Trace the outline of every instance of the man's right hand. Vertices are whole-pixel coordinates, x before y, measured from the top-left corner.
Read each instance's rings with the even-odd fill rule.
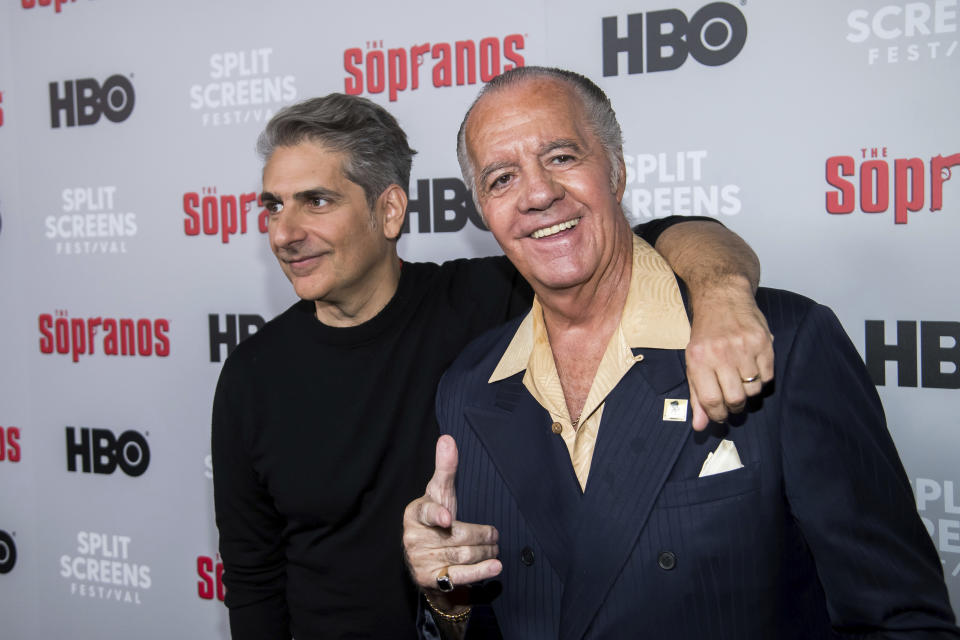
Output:
[[[431,601],[449,611],[453,611],[464,598],[438,591],[437,576],[445,571],[454,586],[458,587],[495,577],[501,572],[502,566],[498,558],[498,533],[494,526],[464,523],[456,520],[456,495],[455,482],[458,460],[456,443],[450,435],[443,435],[437,441],[435,471],[426,488],[425,495],[409,504],[405,510],[403,524],[403,544],[410,571],[416,583],[428,593]]]

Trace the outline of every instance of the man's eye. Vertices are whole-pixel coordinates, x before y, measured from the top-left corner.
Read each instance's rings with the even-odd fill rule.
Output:
[[[264,205],[268,212],[275,214],[283,210],[283,204],[278,202],[269,202]]]
[[[507,185],[511,179],[511,174],[501,174],[494,179],[490,184],[490,189],[493,189]]]
[[[319,208],[325,206],[330,202],[326,198],[318,197],[314,197],[309,199],[310,206]]]
[[[563,164],[571,162],[575,160],[574,156],[567,154],[559,154],[559,155],[552,157],[551,160],[554,164]]]

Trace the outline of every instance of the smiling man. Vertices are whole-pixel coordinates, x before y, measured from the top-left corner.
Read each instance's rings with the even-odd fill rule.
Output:
[[[413,575],[426,594],[424,636],[459,637],[469,625],[482,634],[489,622],[488,601],[504,637],[528,640],[634,638],[826,639],[839,637],[958,638],[938,557],[914,507],[912,491],[887,430],[877,394],[855,349],[829,310],[790,292],[760,289],[757,300],[775,336],[776,383],[725,424],[712,423],[702,433],[690,429],[690,390],[684,354],[691,330],[682,285],[657,251],[631,233],[620,206],[625,184],[619,125],[607,96],[586,77],[558,69],[524,67],[491,80],[464,119],[458,148],[463,172],[498,243],[536,293],[531,312],[472,342],[447,372],[438,390],[437,415],[442,435],[436,447],[436,469],[423,497],[409,504],[404,517],[404,544]]]
[[[216,515],[233,638],[413,638],[418,592],[407,576],[399,546],[402,510],[429,478],[438,431],[433,407],[436,386],[444,370],[471,339],[529,308],[532,293],[504,257],[452,261],[441,265],[400,261],[396,247],[406,211],[412,151],[395,119],[381,107],[363,98],[335,94],[294,105],[275,114],[257,145],[265,160],[262,198],[269,211],[269,242],[300,300],[235,349],[224,365],[214,401],[212,442]],[[664,224],[645,227],[645,236],[677,259],[676,269],[701,286],[696,290],[705,406],[726,416],[723,398],[736,409],[772,372],[772,353],[765,324],[752,302],[751,281],[756,282],[755,258],[742,242],[716,223],[693,222],[672,226],[656,239]],[[746,367],[763,378],[741,381],[738,369]]]

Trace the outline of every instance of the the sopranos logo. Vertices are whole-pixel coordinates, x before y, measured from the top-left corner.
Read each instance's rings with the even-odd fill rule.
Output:
[[[123,254],[128,252],[127,241],[138,233],[136,213],[120,210],[117,203],[117,190],[115,186],[83,186],[64,188],[61,193],[61,214],[46,216],[44,220],[45,235],[53,244],[57,255]]]
[[[262,207],[260,196],[253,192],[234,194],[218,194],[218,187],[204,187],[198,191],[185,192],[181,201],[184,214],[184,233],[188,236],[217,236],[226,245],[235,234],[247,234],[249,230],[264,234],[268,229],[269,211],[261,208],[254,218],[249,217],[253,206]]]
[[[747,35],[747,22],[742,12],[735,5],[725,2],[715,2],[698,9],[689,20],[682,10],[670,9],[630,14],[626,16],[624,34],[617,15],[602,18],[602,61],[603,77],[620,75],[620,53],[626,54],[627,74],[675,70],[683,65],[689,56],[706,66],[720,66],[733,60],[743,49]]]
[[[222,602],[225,597],[225,588],[223,582],[223,577],[224,567],[219,554],[214,557],[210,556],[198,556],[196,560],[197,574],[199,578],[197,585],[199,598],[207,600],[213,600],[214,598]]]
[[[7,461],[13,463],[19,462],[21,458],[20,433],[20,428],[13,426],[6,427],[0,426],[0,462]]]
[[[345,93],[351,95],[387,93],[390,101],[396,101],[400,92],[419,89],[421,82],[437,88],[468,85],[489,81],[504,71],[524,66],[524,58],[521,54],[525,46],[525,36],[520,34],[512,34],[501,37],[485,37],[477,41],[469,39],[452,42],[427,42],[405,46],[384,48],[384,40],[365,41],[364,46],[345,49],[343,57],[344,69],[347,74],[344,81]],[[428,74],[425,79],[421,73]]]
[[[944,565],[944,573],[955,578],[960,576],[960,483],[953,480],[942,480],[917,477],[914,481],[916,504],[923,523],[939,552]]]
[[[632,223],[673,214],[720,217],[737,215],[741,211],[740,188],[737,184],[720,184],[706,178],[709,153],[703,149],[686,151],[632,154],[624,154],[626,168],[626,188],[623,201]]]
[[[56,14],[62,12],[62,8],[65,4],[76,2],[76,0],[21,0],[21,5],[23,9],[31,9],[38,6],[41,7],[54,6]]]
[[[910,212],[919,212],[927,202],[927,175],[929,175],[929,210],[933,212],[943,209],[944,193],[944,183],[952,178],[952,168],[960,163],[960,153],[933,156],[926,161],[920,157],[888,159],[888,149],[884,147],[860,148],[855,155],[839,155],[829,157],[826,162],[826,181],[833,189],[826,191],[826,211],[831,214],[848,214],[857,209],[865,213],[886,213],[893,204],[895,224],[906,224]],[[924,168],[929,166],[929,172]]]
[[[52,314],[39,314],[38,319],[40,353],[70,355],[74,363],[78,362],[81,355],[90,356],[98,353],[97,345],[100,345],[99,353],[107,356],[118,356],[165,357],[170,354],[171,344],[168,336],[170,321],[166,319],[90,317],[86,318],[70,318],[67,310],[57,310]]]
[[[853,10],[848,13],[846,40],[860,48],[865,48],[865,59],[868,65],[910,63],[954,58],[958,56],[958,0],[928,0],[885,5]]]
[[[139,605],[141,601],[141,594],[150,589],[152,582],[150,566],[133,561],[131,556],[132,540],[129,536],[82,531],[76,535],[76,554],[63,554],[60,559],[60,575],[69,582],[71,595]]]
[[[118,74],[108,77],[102,84],[93,78],[87,78],[49,83],[51,128],[59,128],[63,124],[68,127],[92,125],[97,123],[102,115],[115,124],[124,121],[132,114],[135,102],[135,94],[133,85],[127,77]]]
[[[65,430],[67,470],[73,472],[93,473],[108,475],[114,473],[118,467],[128,476],[137,477],[141,475],[147,470],[150,460],[150,450],[145,435],[133,430],[126,430],[118,436],[108,429],[67,426]]]
[[[265,123],[281,105],[291,102],[297,97],[296,78],[292,75],[275,72],[272,64],[273,48],[265,47],[238,51],[217,52],[210,55],[208,63],[209,81],[192,85],[189,90],[190,108],[200,113],[203,126],[221,126],[251,123]]]
[[[17,553],[15,544],[12,536],[5,531],[0,530],[0,574],[5,574],[10,572],[14,567],[16,563]]]

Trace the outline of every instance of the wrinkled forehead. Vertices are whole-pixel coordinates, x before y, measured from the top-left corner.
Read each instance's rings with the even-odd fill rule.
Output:
[[[475,163],[490,143],[504,136],[508,136],[519,126],[538,130],[546,137],[578,137],[585,143],[590,133],[583,102],[572,87],[562,80],[548,77],[535,77],[521,79],[516,83],[498,88],[483,95],[476,103],[468,116],[464,131],[467,150]]]

